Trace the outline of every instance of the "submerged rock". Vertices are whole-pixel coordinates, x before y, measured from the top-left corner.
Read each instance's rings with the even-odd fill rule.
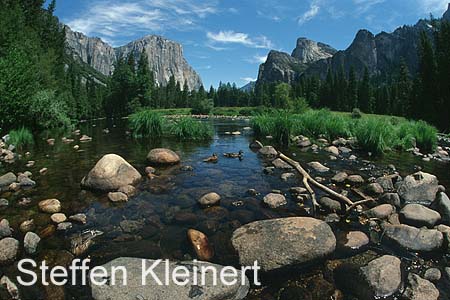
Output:
[[[369,262],[365,267],[359,267],[352,265],[343,265],[337,268],[334,275],[338,287],[356,296],[362,300],[369,300],[387,297],[391,296],[398,292],[401,287],[402,283],[401,261],[397,257],[386,255]]]
[[[13,183],[16,182],[17,178],[15,174],[11,172],[8,173],[4,175],[0,176],[0,189],[3,188],[7,187]]]
[[[108,199],[112,202],[116,203],[121,202],[127,202],[128,200],[128,196],[125,194],[121,192],[109,192],[108,195]]]
[[[187,233],[188,237],[189,240],[196,253],[199,260],[205,261],[209,261],[213,258],[214,254],[214,250],[212,246],[210,244],[207,236],[203,233],[199,231],[193,229],[189,229]]]
[[[325,258],[330,254],[334,252],[336,245],[336,239],[329,225],[323,221],[312,218],[304,217],[287,218],[258,221],[243,226],[239,228],[234,232],[231,240],[234,248],[238,252],[241,265],[247,266],[252,265],[257,260],[263,271],[269,271],[288,266],[309,263],[316,260]]]
[[[53,222],[57,224],[61,223],[66,221],[67,219],[66,215],[62,213],[54,213],[56,214],[52,214],[51,217],[50,217]]]
[[[2,276],[0,279],[0,287],[6,288],[5,289],[7,293],[8,293],[10,298],[7,299],[17,300],[20,300],[20,293],[18,288],[17,285],[6,276]]]
[[[406,224],[414,226],[419,227],[425,226],[431,228],[442,218],[439,213],[422,205],[418,204],[407,204],[400,212],[400,217],[402,222]]]
[[[404,180],[398,183],[397,188],[398,193],[402,199],[408,203],[416,203],[429,205],[435,200],[437,192],[439,187],[437,178],[433,175],[427,173],[419,172],[412,175],[407,176]]]
[[[151,163],[157,165],[169,165],[178,164],[180,161],[180,157],[173,151],[169,149],[161,148],[155,148],[157,149],[153,149],[148,153],[147,158],[147,160]]]
[[[130,185],[134,185],[141,180],[141,176],[138,171],[120,156],[113,154],[109,154],[102,157],[88,174],[87,176],[83,178],[81,185],[85,188],[104,191],[115,191],[123,186]]]
[[[424,228],[418,229],[418,228],[403,224],[399,225],[394,225],[384,224],[384,236],[388,241],[392,242],[405,249],[410,251],[421,252],[429,252],[437,250],[441,248],[443,244],[443,234],[437,230],[433,229],[428,229]]]
[[[348,178],[348,174],[344,172],[340,172],[333,176],[331,180],[333,183],[340,184],[344,183],[347,179]]]
[[[205,207],[211,206],[218,205],[221,199],[221,196],[218,194],[214,192],[212,192],[202,196],[198,201],[198,203],[202,206],[207,206]]]
[[[431,268],[427,270],[426,271],[424,275],[424,279],[428,280],[432,282],[436,282],[440,280],[442,276],[442,274],[440,270],[436,268]]]
[[[61,204],[59,200],[55,199],[49,199],[41,201],[40,201],[38,205],[40,210],[45,213],[51,213],[49,214],[59,213],[61,210]]]
[[[170,275],[176,267],[186,267],[189,271],[188,278],[190,279],[186,285],[180,285],[176,284],[171,281],[169,286],[163,285],[159,285],[151,276],[147,276],[147,281],[145,285],[142,284],[142,279],[143,259],[121,257],[109,262],[101,267],[109,271],[113,267],[124,267],[127,271],[127,285],[118,284],[114,285],[92,285],[92,298],[95,300],[134,300],[138,299],[155,300],[167,299],[188,300],[196,299],[201,300],[240,300],[245,298],[249,290],[249,283],[247,278],[244,278],[244,285],[241,284],[241,276],[246,276],[236,269],[236,271],[239,276],[238,282],[233,285],[226,285],[220,280],[217,281],[217,285],[213,285],[213,272],[207,272],[205,285],[196,285],[192,282],[194,266],[198,268],[205,267],[211,267],[217,270],[218,275],[224,267],[219,265],[212,264],[205,262],[169,262],[168,266]],[[164,281],[167,272],[165,263],[162,262],[153,269],[154,275]],[[153,260],[144,260],[146,268],[149,268],[156,262]],[[122,273],[118,272],[115,280],[119,283],[123,282]],[[177,279],[184,282],[185,277]]]
[[[439,297],[439,291],[434,285],[434,284],[427,280],[422,278],[416,274],[410,273],[407,279],[407,286],[402,296],[402,299],[409,300],[437,300]]]

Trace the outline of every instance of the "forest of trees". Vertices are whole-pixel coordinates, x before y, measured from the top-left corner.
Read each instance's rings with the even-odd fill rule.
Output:
[[[160,86],[156,83],[145,53],[140,53],[137,60],[134,54],[118,59],[113,76],[101,80],[90,67],[76,60],[66,51],[64,27],[54,15],[55,0],[44,9],[45,0],[0,0],[0,130],[23,127],[39,130],[47,128],[68,126],[75,120],[106,116],[111,117],[124,116],[144,108],[193,108],[193,113],[208,113],[212,107],[225,107],[264,106],[268,107],[302,109],[306,106],[317,108],[327,107],[332,110],[347,111],[357,108],[366,113],[396,115],[425,120],[444,130],[449,130],[450,108],[450,26],[448,22],[433,21],[435,30],[434,38],[430,39],[428,35],[422,33],[419,50],[420,66],[418,74],[412,74],[405,63],[401,62],[396,71],[382,79],[371,77],[367,69],[361,77],[351,68],[347,75],[344,69],[330,70],[324,80],[314,77],[303,77],[297,82],[291,85],[283,83],[258,83],[253,91],[248,93],[229,83],[221,83],[217,89],[201,87],[197,90],[189,91],[187,84],[178,82],[172,76],[166,86]]]

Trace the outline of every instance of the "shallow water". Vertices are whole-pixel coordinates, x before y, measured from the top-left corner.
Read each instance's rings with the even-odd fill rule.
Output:
[[[65,234],[60,233],[43,240],[40,257],[52,254],[60,257],[63,250],[68,248],[66,238],[85,229],[96,229],[105,232],[88,252],[95,265],[122,256],[151,258],[190,259],[196,256],[187,242],[186,229],[195,228],[207,234],[217,253],[212,262],[228,265],[238,265],[237,258],[230,244],[230,238],[233,231],[241,225],[257,220],[280,217],[308,215],[310,203],[299,204],[287,193],[290,187],[301,185],[298,177],[283,183],[280,179],[281,170],[272,175],[263,174],[263,166],[270,165],[247,147],[253,139],[252,132],[242,129],[250,124],[246,121],[217,120],[211,121],[215,130],[214,139],[208,142],[181,142],[171,138],[138,140],[133,139],[126,134],[126,120],[108,121],[104,120],[80,125],[81,133],[93,137],[92,142],[63,144],[57,136],[56,146],[48,146],[44,137],[38,141],[31,151],[31,156],[10,165],[1,166],[0,175],[7,171],[20,172],[30,170],[37,185],[34,189],[1,196],[10,200],[10,208],[0,212],[1,217],[6,217],[15,229],[22,221],[33,218],[38,232],[51,223],[49,216],[37,212],[37,203],[42,199],[57,198],[62,202],[62,210],[67,216],[81,212],[86,213],[88,220],[86,225],[76,225]],[[178,152],[182,158],[182,166],[193,166],[193,171],[182,171],[179,166],[157,170],[159,177],[153,180],[146,179],[139,185],[139,193],[127,203],[118,205],[110,203],[104,194],[96,194],[81,190],[80,181],[103,155],[113,153],[122,156],[144,175],[147,151],[157,147],[166,147]],[[376,169],[370,162],[362,162],[363,154],[358,162],[342,160],[331,161],[325,153],[314,154],[292,147],[281,151],[303,163],[315,160],[324,163],[333,170],[345,171],[369,177],[382,175],[389,164],[394,164],[402,175],[413,173],[416,165],[422,166],[424,170],[436,175],[445,186],[450,187],[450,173],[446,164],[434,162],[425,163],[409,154],[391,153],[382,158],[375,159]],[[274,189],[280,190],[287,195],[289,204],[282,209],[274,210],[266,208],[261,204],[262,197]],[[221,206],[203,209],[197,205],[197,199],[207,192],[218,192],[222,197]],[[72,299],[89,299],[89,294],[80,287],[67,288],[66,292]],[[221,158],[223,152],[237,152],[244,150],[244,160]],[[207,164],[202,160],[216,152],[220,158],[218,164]],[[22,207],[16,203],[23,197],[29,197],[33,200],[30,206]],[[309,281],[317,275],[322,266],[316,266],[308,274]],[[29,290],[29,299],[39,299],[40,291]],[[295,280],[299,275],[284,274],[281,281]],[[238,130],[244,134],[238,136],[225,135],[225,132]],[[25,168],[26,160],[33,160],[37,163],[31,168]],[[260,195],[252,196],[247,194],[247,189],[256,189]],[[47,175],[40,175],[39,170],[44,167],[48,168]],[[81,145],[78,151],[72,149],[75,144]],[[263,299],[258,296],[249,296],[249,299]],[[23,240],[23,236],[16,232],[18,240]],[[104,133],[103,128],[109,128],[110,133]],[[274,283],[274,291],[279,283]]]

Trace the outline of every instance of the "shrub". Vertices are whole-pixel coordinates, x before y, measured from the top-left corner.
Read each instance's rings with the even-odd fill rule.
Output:
[[[302,97],[298,98],[296,98],[293,102],[292,109],[294,113],[299,114],[304,113],[310,109],[309,105],[306,99]]]
[[[66,103],[61,98],[56,96],[55,91],[49,90],[44,90],[36,93],[32,99],[30,106],[31,122],[33,122],[39,127],[44,129],[61,128],[71,128],[72,124],[71,120],[69,116],[69,109]]]
[[[212,110],[214,106],[213,101],[212,99],[198,99],[193,102],[192,109],[192,114],[197,115],[205,115],[209,114]]]
[[[213,134],[213,130],[210,124],[202,121],[198,121],[190,117],[184,117],[174,121],[173,123],[169,125],[169,130],[170,134],[182,140],[204,140],[212,138]]]
[[[129,117],[129,121],[130,129],[132,130],[135,137],[158,137],[162,136],[163,132],[163,127],[165,119],[158,113],[154,112],[150,110],[144,110],[133,114]]]
[[[354,108],[352,112],[352,115],[351,115],[353,119],[361,119],[362,117],[362,113],[360,109],[358,108]]]
[[[15,130],[10,131],[9,135],[8,144],[13,145],[18,148],[20,149],[24,147],[25,146],[29,146],[33,144],[34,142],[33,136],[30,130],[27,129],[23,127],[22,128]]]

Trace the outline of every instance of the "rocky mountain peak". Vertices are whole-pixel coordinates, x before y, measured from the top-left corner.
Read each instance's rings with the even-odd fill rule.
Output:
[[[448,5],[448,8],[446,12],[444,13],[443,18],[445,20],[450,21],[450,2]]]
[[[90,66],[104,75],[108,76],[112,74],[114,70],[114,65],[118,58],[127,56],[132,52],[138,61],[143,50],[145,50],[148,57],[148,61],[150,68],[153,72],[157,83],[164,86],[168,83],[171,76],[174,76],[176,81],[183,87],[185,82],[190,90],[197,89],[203,84],[200,77],[185,59],[182,46],[178,43],[157,35],[148,35],[120,47],[114,48],[100,39],[88,37],[82,33],[72,31],[67,25],[66,32],[67,48],[74,58]]]
[[[297,44],[295,48],[292,53],[292,57],[297,58],[301,62],[306,64],[331,57],[338,51],[330,46],[325,44],[316,42],[303,37],[302,37],[297,40]]]

